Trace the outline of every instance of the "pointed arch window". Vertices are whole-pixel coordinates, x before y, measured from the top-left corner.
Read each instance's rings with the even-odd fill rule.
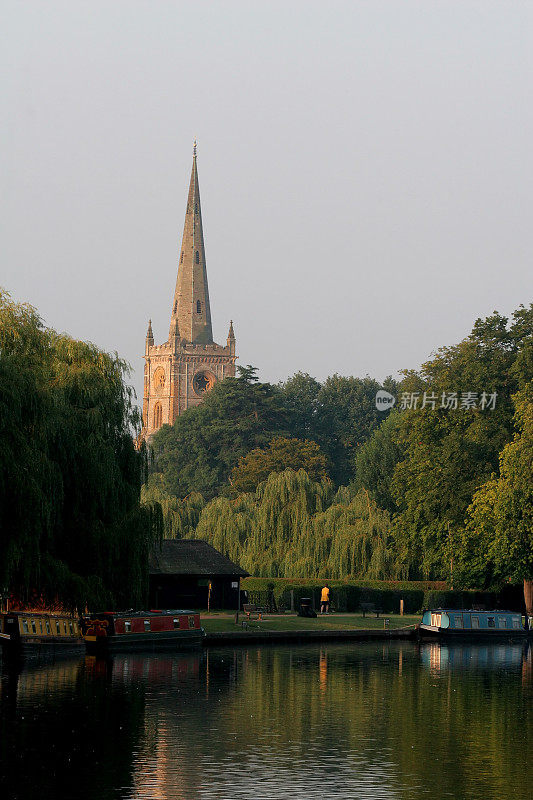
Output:
[[[198,204],[199,203],[195,202],[195,214],[198,214]]]
[[[153,415],[153,425],[154,429],[159,429],[162,424],[162,406],[160,402],[157,402],[154,408]]]
[[[183,263],[183,251],[181,251],[180,263]]]
[[[196,306],[196,310],[198,314],[201,314],[201,302],[202,301],[198,300]]]
[[[195,256],[196,264],[199,264],[200,262],[199,252],[197,249]]]

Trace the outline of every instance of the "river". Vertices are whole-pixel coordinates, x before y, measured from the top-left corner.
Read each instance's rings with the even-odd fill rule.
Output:
[[[0,796],[9,800],[131,800],[142,797],[151,800],[344,800],[405,799],[504,800],[533,798],[533,671],[531,650],[522,644],[482,645],[419,645],[409,642],[210,648],[175,656],[119,656],[108,662],[91,658],[32,664],[17,670],[3,668],[0,701]]]

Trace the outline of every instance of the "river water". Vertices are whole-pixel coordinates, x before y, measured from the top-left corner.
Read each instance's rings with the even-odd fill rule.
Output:
[[[533,796],[533,670],[531,649],[523,645],[416,645],[410,642],[210,649],[173,656],[120,656],[108,662],[88,658],[47,664],[36,663],[17,670],[3,668],[0,701],[0,797],[4,800],[94,800],[146,798],[153,800],[325,800],[378,799],[530,800]]]

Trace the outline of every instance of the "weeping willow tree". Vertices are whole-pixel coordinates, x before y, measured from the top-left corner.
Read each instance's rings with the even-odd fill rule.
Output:
[[[401,577],[401,567],[397,564],[388,513],[379,509],[364,489],[357,493],[345,486],[335,493],[330,480],[312,481],[304,470],[273,473],[252,493],[241,494],[234,500],[223,497],[214,498],[202,511],[194,536],[209,541],[213,546],[256,576],[273,577],[365,577],[379,579]]]
[[[118,356],[105,353],[89,343],[77,341],[45,328],[34,307],[15,303],[4,293],[0,293],[0,589],[23,599],[36,596],[81,606],[113,601],[117,606],[141,603],[147,582],[147,557],[152,540],[162,532],[160,512],[156,506],[140,506],[140,488],[145,475],[145,454],[135,450],[132,437],[139,424],[132,391],[125,383],[129,368]]]
[[[161,473],[155,473],[149,476],[148,482],[141,487],[141,502],[147,506],[158,505],[161,509],[165,538],[185,538],[191,535],[198,524],[202,510],[206,504],[200,492],[192,492],[182,499],[170,494],[166,491]]]

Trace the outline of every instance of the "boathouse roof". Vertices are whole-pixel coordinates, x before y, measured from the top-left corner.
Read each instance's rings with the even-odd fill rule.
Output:
[[[202,540],[174,539],[164,539],[160,545],[156,545],[150,554],[149,565],[149,575],[203,575],[207,576],[222,575],[246,577],[250,574],[226,557],[207,542]]]

